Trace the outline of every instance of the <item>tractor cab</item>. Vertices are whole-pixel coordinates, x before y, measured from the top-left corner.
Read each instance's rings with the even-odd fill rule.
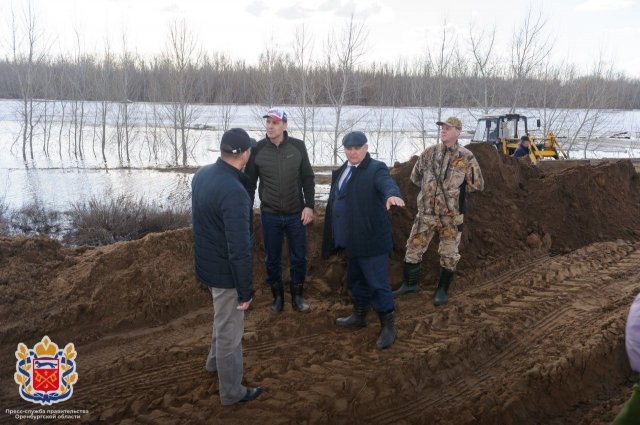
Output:
[[[548,158],[558,159],[562,156],[566,159],[566,155],[557,141],[553,133],[549,133],[546,137],[539,138],[535,141],[529,133],[527,116],[518,114],[507,114],[495,116],[485,116],[479,118],[475,132],[471,142],[480,142],[489,143],[493,145],[503,154],[508,156],[512,155],[518,147],[522,136],[527,135],[531,139],[530,157],[534,163],[539,159]],[[541,125],[540,120],[536,120],[538,130]]]

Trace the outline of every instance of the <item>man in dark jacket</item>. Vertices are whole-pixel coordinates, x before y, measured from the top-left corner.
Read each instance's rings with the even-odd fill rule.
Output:
[[[258,191],[261,202],[261,220],[264,241],[267,282],[271,289],[274,300],[271,308],[274,313],[282,312],[284,305],[284,290],[282,278],[282,262],[281,255],[285,235],[289,251],[290,269],[290,286],[293,310],[305,312],[310,308],[303,296],[303,287],[306,276],[307,255],[307,243],[306,226],[315,218],[313,214],[315,190],[314,173],[303,141],[290,137],[287,132],[288,121],[287,112],[278,108],[272,108],[263,116],[266,120],[266,136],[253,150],[245,171],[249,178],[248,190],[253,202],[258,177],[260,181]]]
[[[205,368],[210,372],[218,372],[220,401],[225,406],[241,401],[255,400],[263,391],[262,387],[248,388],[242,385],[243,370],[242,347],[242,338],[244,330],[244,314],[252,300],[252,250],[250,234],[250,221],[252,214],[252,205],[244,185],[248,177],[241,171],[249,159],[252,140],[244,130],[235,128],[225,132],[221,140],[221,156],[216,163],[200,168],[195,174],[192,181],[192,213],[195,271],[198,279],[208,286],[213,298],[214,317],[212,342]]]
[[[346,134],[342,141],[348,161],[332,173],[332,182],[325,217],[323,240],[323,256],[328,257],[339,249],[346,249],[348,282],[354,303],[352,316],[337,319],[337,325],[348,327],[363,327],[367,325],[366,318],[370,304],[378,314],[381,324],[381,330],[376,346],[382,349],[390,347],[396,339],[396,332],[394,324],[394,303],[388,278],[388,256],[393,247],[392,235],[387,213],[391,206],[405,207],[398,186],[390,176],[387,166],[382,162],[372,159],[368,153],[367,139],[364,133],[357,131]]]
[[[528,156],[530,153],[530,141],[529,136],[525,135],[521,137],[521,141],[519,146],[515,151],[513,155],[515,157],[521,157]]]

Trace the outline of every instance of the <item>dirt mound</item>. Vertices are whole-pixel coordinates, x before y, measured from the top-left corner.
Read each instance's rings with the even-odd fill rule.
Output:
[[[23,338],[29,338],[45,331],[58,338],[74,338],[80,342],[98,338],[105,332],[127,326],[158,324],[188,311],[191,307],[200,305],[204,302],[197,289],[199,285],[193,275],[192,258],[192,238],[189,228],[149,236],[141,240],[96,248],[66,249],[56,241],[45,238],[5,238],[0,240],[0,298],[6,318],[23,318],[19,320],[3,320],[0,336],[3,341],[11,340],[10,335],[19,335]]]
[[[557,166],[546,171],[545,166],[535,167],[529,161],[500,155],[487,145],[469,145],[481,164],[486,181],[485,193],[470,195],[470,209],[467,217],[472,229],[481,228],[486,236],[477,247],[481,251],[492,248],[485,242],[496,243],[508,253],[515,248],[537,248],[541,240],[544,246],[549,243],[552,253],[566,252],[596,241],[620,238],[637,238],[640,234],[640,180],[631,162],[627,160],[613,161],[592,166],[587,163],[562,169]],[[467,250],[475,251],[475,240],[467,246]]]
[[[630,161],[620,160],[591,166],[587,163],[564,169],[556,167],[547,171],[542,167],[532,165],[529,160],[502,156],[491,146],[484,144],[470,144],[469,148],[479,161],[485,181],[485,191],[468,194],[468,206],[460,249],[462,257],[457,270],[461,276],[470,276],[480,269],[493,273],[492,264],[500,263],[500,268],[522,262],[527,258],[549,250],[553,253],[566,252],[596,241],[640,237],[640,179]],[[407,203],[406,210],[392,210],[391,217],[397,250],[393,257],[396,263],[392,267],[397,270],[404,254],[404,245],[409,234],[416,211],[416,197],[419,189],[408,179],[418,157],[414,157],[409,162],[395,165],[391,173],[398,183]],[[436,234],[423,260],[428,275],[423,278],[430,282],[434,281],[439,259],[437,252],[438,238]]]
[[[75,342],[83,369],[72,401],[63,407],[90,408],[87,421],[165,423],[205,423],[213,417],[243,424],[260,416],[269,422],[351,423],[365,420],[370,423],[420,423],[426,416],[439,423],[545,423],[562,416],[562,423],[578,423],[581,416],[606,423],[628,393],[629,371],[624,358],[624,317],[640,276],[640,183],[630,162],[622,161],[549,170],[500,155],[488,145],[471,145],[485,175],[486,191],[469,195],[459,266],[450,305],[436,310],[430,302],[438,264],[437,235],[425,257],[420,293],[398,300],[398,341],[392,350],[381,352],[373,348],[378,329],[376,325],[354,332],[335,329],[334,316],[348,312],[344,258],[321,259],[320,250],[324,212],[320,210],[309,230],[308,297],[314,310],[305,316],[289,312],[274,317],[269,311],[270,294],[264,284],[264,255],[259,216],[254,216],[256,243],[253,268],[256,297],[245,326],[246,379],[249,384],[263,383],[273,392],[246,408],[221,409],[217,402],[217,381],[201,371],[210,335],[211,303],[209,294],[194,278],[190,228],[150,235],[141,240],[96,248],[66,248],[48,238],[0,237],[0,354],[10,360],[18,342],[32,344],[46,334],[59,343]],[[416,158],[391,169],[407,201],[407,208],[390,211],[396,249],[391,256],[392,283],[398,283],[405,245],[416,210],[417,188],[408,180]],[[15,365],[9,360],[1,365],[3,407],[22,407],[11,378]],[[12,418],[0,415],[0,424]]]
[[[9,321],[0,330],[3,337],[15,332],[29,337],[42,330],[37,324],[45,310],[48,330],[54,336],[69,336],[78,332],[70,324],[81,322],[82,334],[87,338],[96,338],[103,332],[142,323],[160,323],[185,313],[191,307],[205,305],[209,299],[196,289],[200,286],[193,275],[192,258],[192,237],[189,228],[149,236],[141,240],[97,248],[64,248],[56,241],[42,237],[0,238],[0,299],[7,317],[24,313],[34,321]],[[502,156],[488,145],[470,145],[481,166],[485,180],[485,191],[469,194],[458,273],[461,284],[547,252],[566,252],[595,241],[637,238],[640,234],[640,181],[630,162],[620,161],[593,166],[585,165],[547,173],[525,161]],[[316,221],[309,228],[309,289],[319,295],[339,294],[343,301],[349,300],[345,288],[345,267],[343,258],[321,259],[321,245],[324,211],[318,211]],[[394,166],[391,173],[398,183],[408,207],[393,209],[390,214],[396,248],[392,256],[391,271],[394,286],[399,279],[405,244],[416,212],[417,187],[408,179],[415,162],[415,156],[411,161]],[[253,269],[257,293],[268,295],[264,285],[264,252],[259,216],[255,213],[256,245]],[[423,282],[433,284],[438,269],[437,234],[424,259]],[[41,308],[45,302],[53,308]],[[32,287],[41,289],[34,294]]]

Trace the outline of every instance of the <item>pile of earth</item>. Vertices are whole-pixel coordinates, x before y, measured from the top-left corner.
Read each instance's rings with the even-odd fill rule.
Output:
[[[545,173],[544,163],[536,167],[529,160],[503,156],[490,146],[483,144],[471,144],[467,147],[472,151],[480,164],[485,182],[485,191],[468,194],[468,205],[460,249],[462,257],[458,267],[458,275],[476,274],[481,269],[494,274],[496,264],[499,270],[511,264],[519,264],[542,250],[557,253],[568,252],[592,242],[619,238],[634,239],[640,237],[640,179],[631,162],[623,160],[603,163],[593,166],[588,163],[567,168],[554,167]],[[409,234],[416,209],[417,188],[409,179],[417,156],[408,162],[394,165],[391,173],[398,183],[407,202],[406,210],[394,210],[391,214],[395,241],[399,248],[393,256],[397,268],[402,260],[404,244]],[[429,281],[435,281],[438,264],[437,246],[438,238],[436,234],[423,260],[423,269],[427,270]]]
[[[189,228],[146,236],[141,240],[100,247],[65,248],[56,241],[45,237],[0,237],[0,339],[11,342],[11,334],[28,338],[47,332],[50,336],[95,339],[105,332],[142,324],[158,324],[209,302],[204,290],[193,275],[192,254],[192,236]],[[503,156],[489,145],[469,145],[480,164],[485,181],[485,191],[468,194],[468,206],[460,249],[462,257],[457,270],[457,285],[464,287],[474,280],[547,253],[564,253],[593,242],[620,239],[637,239],[640,235],[640,179],[629,161],[621,160],[593,166],[586,164],[548,173],[526,161]],[[308,232],[308,290],[310,294],[348,301],[344,259],[339,256],[325,260],[320,256],[324,211],[319,210]],[[417,188],[409,179],[416,157],[407,162],[395,164],[390,173],[399,184],[407,205],[405,209],[394,208],[390,212],[395,248],[389,264],[393,287],[400,279],[405,244],[415,215]],[[264,285],[264,253],[259,216],[255,214],[256,244],[253,266],[255,288],[258,296],[270,296]],[[422,285],[434,285],[438,268],[437,234],[423,260]]]
[[[459,294],[460,305],[436,311],[426,309],[438,270],[437,235],[424,257],[421,287],[429,289],[401,304],[405,314],[397,329],[404,338],[436,338],[430,331],[448,324],[477,323],[484,310],[493,308],[504,316],[513,306],[500,306],[520,297],[543,300],[526,294],[564,276],[577,276],[613,258],[617,261],[637,251],[635,243],[640,237],[640,179],[629,160],[547,169],[522,160],[502,156],[489,145],[470,145],[485,175],[485,191],[469,193],[454,294]],[[67,248],[46,237],[0,237],[0,356],[13,360],[17,342],[33,343],[46,334],[55,341],[70,341],[85,348],[85,360],[105,342],[122,338],[143,358],[166,361],[163,355],[151,356],[146,341],[136,348],[136,339],[159,332],[177,333],[185,338],[171,352],[179,359],[200,359],[210,332],[210,296],[194,277],[190,228],[149,235],[141,240],[100,247]],[[285,314],[274,320],[267,307],[271,296],[264,284],[264,252],[258,212],[254,216],[256,243],[253,268],[256,297],[244,338],[255,345],[253,353],[262,363],[247,371],[249,378],[269,377],[272,387],[280,385],[276,379],[284,365],[270,365],[272,354],[289,348],[275,341],[285,333],[294,338],[315,334],[328,338],[316,343],[335,348],[346,357],[333,361],[315,347],[308,348],[312,361],[349,363],[349,351],[375,337],[373,327],[351,337],[357,340],[337,341],[332,317],[348,308],[344,257],[322,258],[320,254],[324,211],[318,209],[315,222],[308,227],[308,271],[307,294],[315,309],[305,322]],[[416,212],[417,188],[408,180],[416,159],[394,166],[390,172],[401,188],[408,207],[391,209],[390,215],[396,247],[391,256],[390,275],[393,287],[399,283],[406,240]],[[448,351],[455,350],[459,358],[466,359],[470,352],[483,347],[487,363],[499,352],[497,345],[517,334],[505,325],[487,325],[463,341],[425,348],[438,353],[422,366],[436,369],[447,362]],[[615,350],[615,363],[606,362],[620,381],[628,371],[624,361],[622,335],[624,309],[629,295],[617,296],[612,290],[610,296],[616,315],[603,319],[615,332],[614,341],[595,341],[602,359]],[[143,371],[144,361],[120,366],[115,360],[121,347],[115,344],[105,377],[96,372],[85,380],[100,394],[100,380],[128,374],[131,369]],[[520,276],[520,287],[489,279],[511,269],[518,271],[528,264],[539,269],[556,255],[558,259],[548,275]],[[114,404],[95,414],[104,420],[124,418],[139,412],[142,398],[134,406]],[[178,390],[208,406],[211,389],[197,388],[197,398],[188,383],[197,377],[187,374]],[[555,308],[540,300],[538,313],[509,318],[513,326],[541,320]],[[394,376],[390,368],[387,378],[403,388],[408,385],[432,387],[438,383],[421,376],[408,383]],[[369,399],[371,390],[364,380],[361,391],[337,377],[337,386]],[[348,404],[342,398],[318,414],[321,419],[343,410]],[[15,400],[15,386],[5,378],[0,400]],[[0,376],[11,377],[15,369],[15,362],[1,362]],[[387,361],[366,347],[362,354],[378,365]],[[313,367],[291,358],[291,367],[314,371]],[[197,325],[204,332],[185,336],[185,330]],[[584,305],[576,305],[577,311],[591,305],[586,291]],[[599,241],[617,241],[593,248],[586,246]],[[585,339],[600,337],[587,329],[583,330]],[[99,369],[103,358],[96,355],[92,366]],[[595,260],[592,253],[603,251],[608,257]],[[286,399],[279,406],[274,400],[273,409],[286,409]],[[425,354],[401,351],[416,358]],[[561,320],[571,320],[571,310]],[[160,399],[155,405],[173,402]],[[293,416],[305,419],[303,411]],[[84,397],[92,397],[87,388]]]

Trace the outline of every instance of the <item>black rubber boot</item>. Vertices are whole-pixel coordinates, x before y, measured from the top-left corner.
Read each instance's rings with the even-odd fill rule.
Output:
[[[366,318],[369,308],[368,306],[359,306],[353,305],[353,313],[347,317],[337,318],[336,323],[338,326],[347,327],[367,327],[367,322]]]
[[[275,313],[279,313],[283,311],[284,305],[284,288],[282,282],[271,284],[271,289],[274,300],[270,310]]]
[[[410,293],[418,292],[418,283],[420,278],[421,268],[421,263],[415,264],[404,262],[403,269],[403,280],[401,286],[397,290],[393,291],[393,296],[396,297]]]
[[[307,312],[310,310],[310,306],[305,300],[303,296],[303,283],[297,284],[291,283],[290,286],[291,296],[292,302],[292,306],[295,311],[302,312]]]
[[[434,299],[434,305],[437,306],[443,305],[448,303],[448,292],[454,276],[454,271],[449,270],[445,268],[441,267],[439,280]]]
[[[394,310],[384,313],[378,313],[381,325],[381,331],[378,339],[375,345],[380,349],[385,349],[391,346],[395,342],[396,338],[396,331],[394,323]]]

